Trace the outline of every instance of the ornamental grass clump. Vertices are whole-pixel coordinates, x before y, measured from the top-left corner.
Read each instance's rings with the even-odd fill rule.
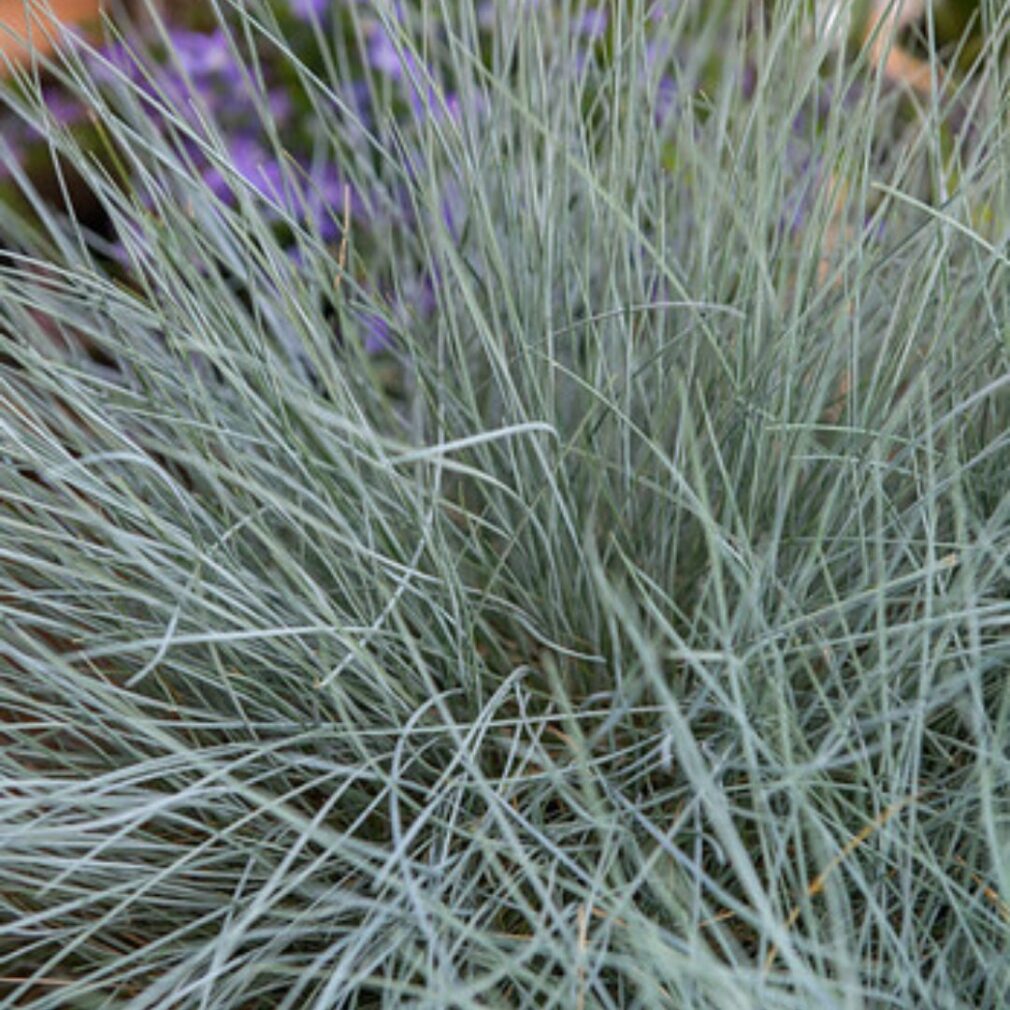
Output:
[[[986,42],[969,68],[940,75],[927,98],[885,77],[871,41],[848,47],[802,4],[606,4],[213,3],[214,23],[167,26],[149,9],[142,36],[122,26],[103,48],[69,39],[45,82],[29,67],[3,98],[42,138],[65,199],[43,202],[8,147],[7,165],[22,202],[0,204],[0,1002],[9,1007],[196,1010],[367,1008],[995,1008],[1010,1003],[1010,424],[1005,8],[987,3]],[[84,108],[84,132],[49,112],[41,88],[58,85]]]

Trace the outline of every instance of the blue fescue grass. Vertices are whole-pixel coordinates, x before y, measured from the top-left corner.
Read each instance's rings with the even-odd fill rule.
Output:
[[[585,4],[494,5],[489,26],[473,5],[346,5],[341,26],[312,20],[313,57],[304,30],[260,3],[218,8],[234,50],[277,66],[313,124],[309,136],[277,130],[257,63],[233,87],[262,121],[273,176],[238,164],[205,94],[183,101],[76,47],[54,71],[89,107],[103,156],[46,116],[29,74],[7,100],[42,129],[53,156],[80,173],[109,223],[105,235],[39,201],[32,216],[4,211],[0,298],[2,505],[0,509],[0,973],[6,1005],[39,1008],[755,1008],[999,1007],[1009,1000],[1010,497],[1004,11],[990,4],[990,39],[968,79],[951,79],[928,101],[886,84],[867,58],[818,33],[806,4],[780,0],[766,21],[737,4],[620,5],[584,39]],[[305,143],[340,172],[339,194],[309,214],[311,172],[284,151]],[[377,71],[376,38],[401,61],[396,80]],[[369,115],[349,101],[349,67],[360,73]]]

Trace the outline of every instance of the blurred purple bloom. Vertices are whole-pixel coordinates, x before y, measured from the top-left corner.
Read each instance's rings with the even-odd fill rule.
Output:
[[[377,70],[395,80],[401,80],[405,74],[404,62],[395,44],[386,29],[380,24],[376,24],[371,27],[368,49],[368,62],[373,69]]]
[[[449,178],[443,187],[439,210],[442,224],[448,231],[454,242],[459,243],[467,214],[467,210],[462,191],[454,179]]]
[[[25,137],[21,129],[21,121],[4,111],[0,116],[0,180],[8,178],[13,174],[16,168],[20,168],[23,157],[23,145]]]
[[[646,69],[653,70],[659,65],[661,70],[669,63],[676,60],[677,54],[669,39],[664,37],[648,41],[646,47],[644,64]]]
[[[65,91],[55,88],[45,88],[42,93],[45,106],[56,122],[62,125],[72,125],[84,119],[84,108],[80,101],[69,96]]]
[[[290,118],[293,108],[290,96],[286,89],[278,87],[268,89],[267,102],[273,121],[278,124],[285,124]]]
[[[290,8],[293,14],[298,18],[304,21],[309,21],[314,18],[321,19],[327,11],[330,5],[330,0],[289,0]]]
[[[178,29],[171,31],[169,35],[173,52],[184,71],[195,79],[213,75],[232,74],[237,70],[225,33],[219,26],[212,32],[200,32]]]
[[[420,289],[416,294],[414,301],[416,312],[423,318],[429,317],[435,310],[437,306],[437,299],[435,291],[435,284],[431,275],[425,274],[420,284]]]
[[[27,121],[5,109],[0,109],[0,136],[4,142],[0,147],[0,179],[9,178],[15,166],[22,166],[28,148],[42,140],[46,134],[36,123]],[[42,94],[44,105],[57,124],[71,126],[85,118],[82,104],[54,87],[44,87]]]
[[[663,75],[658,82],[654,107],[654,120],[657,127],[662,127],[674,111],[679,91],[676,80],[671,75]]]
[[[123,218],[116,222],[115,238],[107,245],[107,254],[122,266],[128,269],[135,267],[138,260],[143,258],[151,248],[142,228],[138,222]]]
[[[490,29],[494,27],[495,23],[495,5],[494,0],[481,0],[477,8],[477,22],[479,27],[483,29]]]
[[[463,109],[459,95],[455,92],[449,92],[444,97],[445,106],[449,116],[454,121],[459,122],[461,118]]]
[[[362,321],[365,329],[364,346],[365,351],[370,354],[376,354],[389,349],[393,344],[391,328],[385,318],[377,312],[365,312]]]
[[[679,0],[655,0],[649,10],[649,18],[654,21],[659,21],[664,17],[674,13],[679,6]]]
[[[578,20],[575,27],[576,32],[585,37],[595,40],[603,36],[607,29],[609,19],[607,8],[600,6],[596,7],[590,6],[584,12]]]
[[[348,111],[343,115],[342,120],[350,134],[349,140],[354,137],[362,137],[362,130],[369,130],[374,123],[371,106],[371,94],[367,83],[362,80],[354,80],[338,85],[337,90],[342,105],[341,112]]]
[[[230,148],[233,166],[242,177],[267,195],[277,198],[283,191],[283,176],[278,162],[268,155],[256,141],[250,138],[239,136],[232,141]]]
[[[753,63],[748,61],[743,68],[740,85],[742,94],[745,100],[750,100],[755,95],[757,84],[757,68]]]
[[[204,181],[219,198],[233,204],[236,182],[234,178],[236,174],[260,194],[276,202],[283,202],[284,179],[280,164],[267,153],[258,142],[249,137],[241,135],[230,139],[228,151],[232,172],[223,172],[216,166],[209,166],[203,174]]]
[[[175,116],[189,117],[191,100],[197,96],[213,111],[234,107],[234,91],[241,83],[241,70],[232,58],[224,32],[220,29],[210,33],[176,30],[169,34],[177,65],[194,81],[195,93],[182,77],[174,64],[160,65],[148,63],[121,42],[113,42],[97,50],[86,51],[85,56],[97,81],[107,84],[121,83],[124,77],[158,105],[169,106]],[[154,106],[147,106],[152,118],[160,118],[160,113]],[[227,106],[221,93],[224,88],[230,89]]]
[[[837,89],[832,81],[823,82],[817,93],[816,102],[816,117],[822,122],[828,119],[840,103],[842,109],[848,111],[856,109],[864,94],[864,85],[858,80],[854,80],[843,90]]]
[[[365,217],[365,207],[360,197],[353,187],[349,187],[335,165],[327,164],[311,173],[305,184],[305,206],[298,209],[315,223],[323,240],[331,242],[341,237],[344,212],[345,193],[348,199],[348,210],[351,217],[360,220]]]
[[[410,49],[404,48],[402,54],[389,34],[382,25],[376,24],[372,28],[369,43],[369,66],[398,82],[403,82],[409,91],[409,101],[416,117],[421,120],[431,111],[440,108],[437,93]],[[426,94],[422,94],[417,82],[425,81],[422,86]]]
[[[402,287],[398,285],[396,295],[392,296],[387,292],[377,304],[389,309],[385,315],[374,308],[365,309],[360,316],[364,329],[364,348],[369,355],[389,350],[394,346],[395,341],[390,319],[407,328],[413,321],[428,319],[438,306],[435,288],[437,278],[433,280],[433,275],[425,273],[420,275],[411,275],[404,280]]]
[[[864,226],[863,235],[868,242],[882,242],[887,235],[888,227],[886,220],[882,216],[877,218],[877,212],[867,212],[864,217]]]
[[[794,237],[802,229],[815,205],[817,194],[824,182],[822,164],[806,150],[804,146],[790,139],[786,148],[786,163],[790,171],[787,180],[788,189],[785,196],[781,224]]]
[[[285,211],[297,220],[314,225],[323,241],[332,242],[342,237],[345,197],[351,217],[362,221],[366,213],[365,205],[354,188],[347,185],[344,178],[332,163],[325,163],[307,172],[296,172],[286,179],[280,162],[254,138],[240,134],[229,141],[230,172],[215,165],[208,166],[202,174],[204,181],[219,199],[234,205],[237,183],[236,175],[257,193]]]
[[[140,58],[124,43],[115,41],[96,49],[88,48],[84,50],[84,57],[94,78],[101,83],[118,83],[124,77],[135,83],[141,83],[146,79]]]

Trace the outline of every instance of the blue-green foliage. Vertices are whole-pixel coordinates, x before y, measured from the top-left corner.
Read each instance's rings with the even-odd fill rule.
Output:
[[[384,2],[212,4],[184,24],[154,17],[98,47],[71,43],[44,85],[25,75],[3,94],[52,167],[54,201],[42,199],[8,147],[10,200],[0,206],[0,1005],[121,1010],[363,1008],[996,1008],[1010,1001],[1010,641],[1007,188],[1003,47],[1007,18],[994,10],[975,64],[947,75],[928,99],[883,78],[868,51],[821,34],[806,2],[738,3]]]

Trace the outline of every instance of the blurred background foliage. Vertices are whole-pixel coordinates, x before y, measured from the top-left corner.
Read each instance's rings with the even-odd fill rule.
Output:
[[[924,97],[930,82],[930,65],[958,80],[952,87],[970,86],[971,70],[1001,16],[1002,3],[990,0],[810,0],[811,42],[819,32],[843,30],[835,51],[854,64],[863,59],[867,75],[881,68],[888,83]],[[682,17],[686,7],[698,33],[738,30],[740,24],[756,35],[762,18],[775,19],[777,3],[736,0],[684,4],[658,0],[612,0],[585,6],[585,16],[568,30],[578,32],[582,50],[604,65],[614,58],[619,8],[630,14],[636,5],[648,6],[656,41],[661,45],[664,17]],[[213,33],[216,18],[211,5],[191,2],[153,3],[149,0],[119,0],[104,3],[105,16],[125,38],[149,36],[154,57],[164,60],[165,48],[150,29],[156,14],[183,31]],[[46,198],[59,202],[66,195],[45,146],[33,132],[8,114],[0,125],[11,150],[0,161],[0,199],[30,211],[5,159],[16,158]],[[324,60],[306,12],[330,12],[320,23],[327,32],[345,33],[346,52],[354,56],[353,19],[344,4],[307,0],[274,0],[273,8],[287,31],[306,48],[299,55],[313,68],[322,71]],[[102,35],[96,16],[99,0],[46,0],[36,5],[38,20],[31,37],[45,53],[57,34],[46,12],[49,8],[68,23],[82,26],[93,39]],[[25,31],[23,0],[0,0],[0,24],[3,28],[1,73],[8,87],[25,71],[26,51],[15,42]],[[41,62],[30,68],[50,81],[46,92],[57,120],[90,139],[97,154],[103,155],[101,135],[87,110],[76,106]],[[728,69],[712,59],[697,72],[694,113],[704,119],[708,96],[726,76]],[[95,210],[73,180],[73,166],[64,166],[70,174],[69,193],[85,218]],[[415,20],[435,20],[414,0],[399,7]],[[475,4],[479,17],[490,26],[492,4]],[[748,67],[734,68],[744,85],[741,99],[746,101]],[[511,4],[498,2],[499,16]],[[670,151],[670,165],[676,164],[676,151]],[[485,51],[489,57],[491,40],[485,40]],[[361,68],[350,66],[349,73],[357,75]],[[585,109],[594,107],[590,93]],[[297,82],[285,81],[294,90]]]

